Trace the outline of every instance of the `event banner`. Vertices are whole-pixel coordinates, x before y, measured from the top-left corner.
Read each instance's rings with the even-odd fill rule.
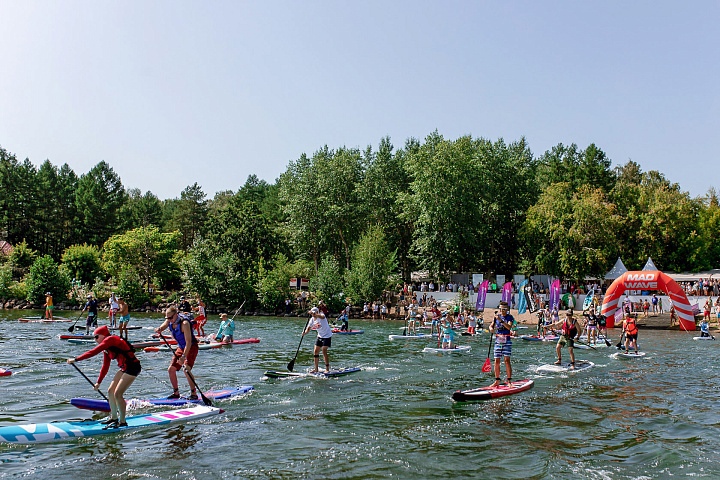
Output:
[[[528,280],[526,279],[519,284],[519,290],[520,294],[518,296],[518,314],[524,314],[527,310],[527,302],[523,293],[524,287],[528,284]]]
[[[507,303],[507,304],[511,309],[512,305],[512,282],[508,282],[503,285],[502,290],[502,301]]]
[[[485,280],[479,285],[475,310],[478,311],[484,311],[486,298],[487,293],[489,285],[489,281]]]
[[[524,296],[527,303],[527,307],[530,313],[534,313],[539,309],[535,300],[534,294],[532,288],[531,284],[526,284],[522,289],[523,296]]]
[[[560,298],[561,288],[560,280],[556,278],[552,283],[550,287],[549,302],[549,306],[551,310],[559,309]]]

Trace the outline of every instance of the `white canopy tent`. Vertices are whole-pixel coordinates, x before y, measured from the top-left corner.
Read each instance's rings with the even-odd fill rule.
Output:
[[[615,280],[623,274],[628,271],[622,261],[619,257],[612,269],[608,272],[606,274],[604,278],[608,280]]]
[[[645,265],[642,269],[644,271],[654,271],[658,270],[651,258],[652,257],[648,257],[648,259]]]

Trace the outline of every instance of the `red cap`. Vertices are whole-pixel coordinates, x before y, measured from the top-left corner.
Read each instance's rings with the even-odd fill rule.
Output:
[[[109,328],[105,325],[99,327],[94,330],[94,335],[100,335],[109,336],[110,334]]]

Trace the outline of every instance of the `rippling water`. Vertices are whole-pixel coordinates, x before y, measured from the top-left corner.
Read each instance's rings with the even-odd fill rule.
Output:
[[[641,330],[639,339],[647,357],[625,361],[608,356],[616,350],[578,351],[578,356],[595,362],[597,367],[572,375],[542,376],[535,373],[536,366],[554,361],[553,344],[515,340],[513,351],[514,378],[534,377],[536,386],[526,393],[482,403],[453,403],[452,391],[489,384],[491,378],[479,371],[487,355],[489,335],[459,338],[473,348],[467,355],[420,354],[429,341],[388,341],[388,334],[398,332],[399,322],[351,322],[351,327],[365,329],[363,335],[335,336],[330,350],[332,367],[361,366],[364,371],[336,379],[266,380],[264,370],[284,370],[297,348],[304,320],[245,316],[237,322],[236,338],[261,337],[261,343],[201,352],[194,371],[201,389],[234,385],[253,385],[256,391],[240,399],[216,402],[226,413],[202,421],[165,429],[143,430],[59,443],[28,446],[0,445],[0,477],[79,478],[400,478],[660,478],[686,476],[718,478],[720,467],[716,454],[719,440],[718,342],[699,342],[686,332]],[[0,378],[0,425],[86,419],[93,413],[71,407],[69,398],[98,396],[65,360],[84,351],[86,347],[59,340],[56,335],[67,332],[68,324],[27,324],[16,322],[17,312],[0,311],[0,366],[13,369],[13,376]],[[171,353],[140,353],[144,371],[128,392],[128,397],[147,398],[171,393],[165,370]],[[312,338],[305,338],[294,371],[304,371],[311,363]],[[92,379],[98,374],[100,357],[77,364]],[[160,324],[159,316],[133,317],[133,323],[149,327]],[[130,332],[133,339],[147,337],[151,329]]]

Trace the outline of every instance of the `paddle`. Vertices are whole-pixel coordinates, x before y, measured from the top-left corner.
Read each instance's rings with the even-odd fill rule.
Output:
[[[231,319],[232,320],[234,320],[235,316],[237,315],[244,305],[246,301],[243,301],[243,302],[239,308],[237,309],[235,313]]]
[[[82,316],[83,312],[82,310],[80,314],[72,326],[69,327],[68,330],[70,333],[74,333],[73,332],[77,323],[80,319]],[[87,332],[86,333],[87,335]]]
[[[70,364],[92,385],[94,390],[94,388],[95,384],[81,371],[74,362]],[[96,391],[109,403],[109,399],[99,390]]]
[[[295,362],[297,358],[299,351],[301,345],[304,337],[304,335],[301,335],[301,338],[297,348],[296,353],[293,359],[288,363],[287,367],[288,371],[292,372],[294,367]],[[303,334],[304,333],[307,326],[310,320],[304,324],[303,330]]]
[[[487,373],[491,371],[490,351],[491,351],[494,332],[492,332],[490,338],[490,339],[487,356],[486,360],[483,365],[482,368],[482,372]]]
[[[621,350],[625,336],[625,332],[623,331],[621,335],[620,340],[616,345],[616,348]]]
[[[204,394],[198,386],[196,382],[194,377],[190,371],[185,370],[186,375],[189,377],[196,389],[200,393],[203,403],[207,406],[213,406],[212,401],[204,395]],[[175,358],[179,358],[173,348],[168,342],[164,335],[160,335],[163,341],[170,350]]]
[[[408,321],[409,316],[405,318],[405,322],[403,332],[403,334],[401,335],[405,336],[407,335],[407,331]]]

